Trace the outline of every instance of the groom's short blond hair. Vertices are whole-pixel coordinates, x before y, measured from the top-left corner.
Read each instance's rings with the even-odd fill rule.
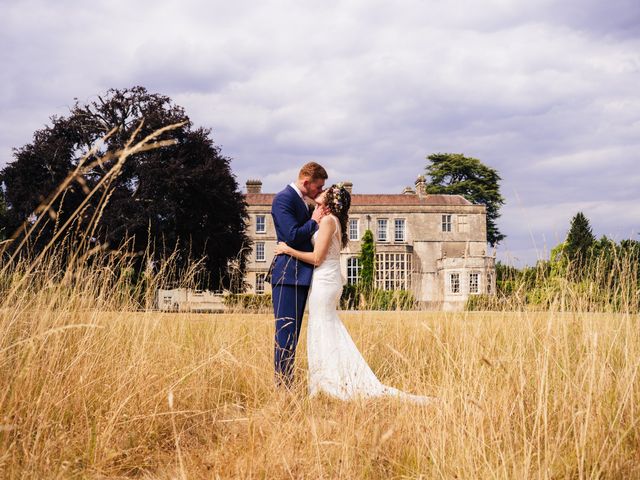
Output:
[[[298,178],[309,177],[311,181],[314,181],[320,179],[326,180],[328,177],[326,170],[319,164],[315,162],[308,162],[301,168],[299,174]]]

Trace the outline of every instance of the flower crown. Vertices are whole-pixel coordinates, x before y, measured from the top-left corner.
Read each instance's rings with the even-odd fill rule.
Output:
[[[346,189],[344,189],[344,184],[345,183],[341,182],[336,184],[331,190],[333,191],[333,197],[332,202],[337,212],[341,212],[345,204],[345,196],[343,192],[346,192]]]

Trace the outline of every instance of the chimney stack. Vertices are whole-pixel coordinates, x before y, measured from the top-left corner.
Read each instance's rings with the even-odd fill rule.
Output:
[[[262,187],[262,183],[260,180],[250,179],[251,180],[247,180],[246,185],[247,193],[250,194],[258,194],[262,193],[261,191]]]
[[[350,194],[352,193],[353,183],[349,181],[344,181],[346,182],[343,182],[344,187],[349,193]]]
[[[424,176],[420,175],[415,182],[416,192],[420,198],[427,195],[426,188],[426,181]]]
[[[403,195],[414,195],[417,193],[409,186],[408,186],[404,188],[402,192]]]

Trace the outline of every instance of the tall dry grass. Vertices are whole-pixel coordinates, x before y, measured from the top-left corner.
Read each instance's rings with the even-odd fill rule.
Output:
[[[640,366],[640,336],[638,315],[566,312],[555,302],[548,312],[473,312],[459,313],[395,312],[342,313],[356,343],[382,381],[411,392],[439,396],[439,406],[419,406],[391,399],[363,400],[345,403],[324,397],[311,399],[306,395],[304,334],[297,354],[298,387],[291,392],[275,391],[272,381],[273,322],[270,315],[196,315],[138,311],[145,292],[151,292],[170,269],[170,264],[150,273],[143,293],[123,274],[128,268],[126,248],[113,254],[62,241],[40,257],[18,256],[0,270],[0,478],[595,478],[640,478],[640,427],[638,373]],[[87,261],[91,255],[100,256],[100,261]]]
[[[443,399],[439,407],[421,407],[393,400],[367,400],[345,403],[325,398],[309,399],[305,393],[305,337],[298,351],[299,388],[291,393],[274,391],[272,384],[272,321],[269,315],[200,315],[126,312],[55,305],[35,300],[18,308],[4,305],[0,318],[1,383],[0,472],[3,478],[105,477],[186,478],[236,477],[283,478],[632,478],[640,475],[638,369],[640,365],[638,318],[624,315],[503,313],[443,314],[416,312],[392,313],[346,313],[342,315],[359,348],[384,382],[415,393],[435,395]]]

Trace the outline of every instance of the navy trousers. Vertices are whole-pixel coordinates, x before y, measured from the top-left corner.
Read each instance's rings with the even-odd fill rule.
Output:
[[[294,365],[296,348],[301,329],[302,320],[309,290],[309,286],[277,285],[271,287],[275,321],[275,337],[274,360],[276,385],[292,386],[294,378]]]

